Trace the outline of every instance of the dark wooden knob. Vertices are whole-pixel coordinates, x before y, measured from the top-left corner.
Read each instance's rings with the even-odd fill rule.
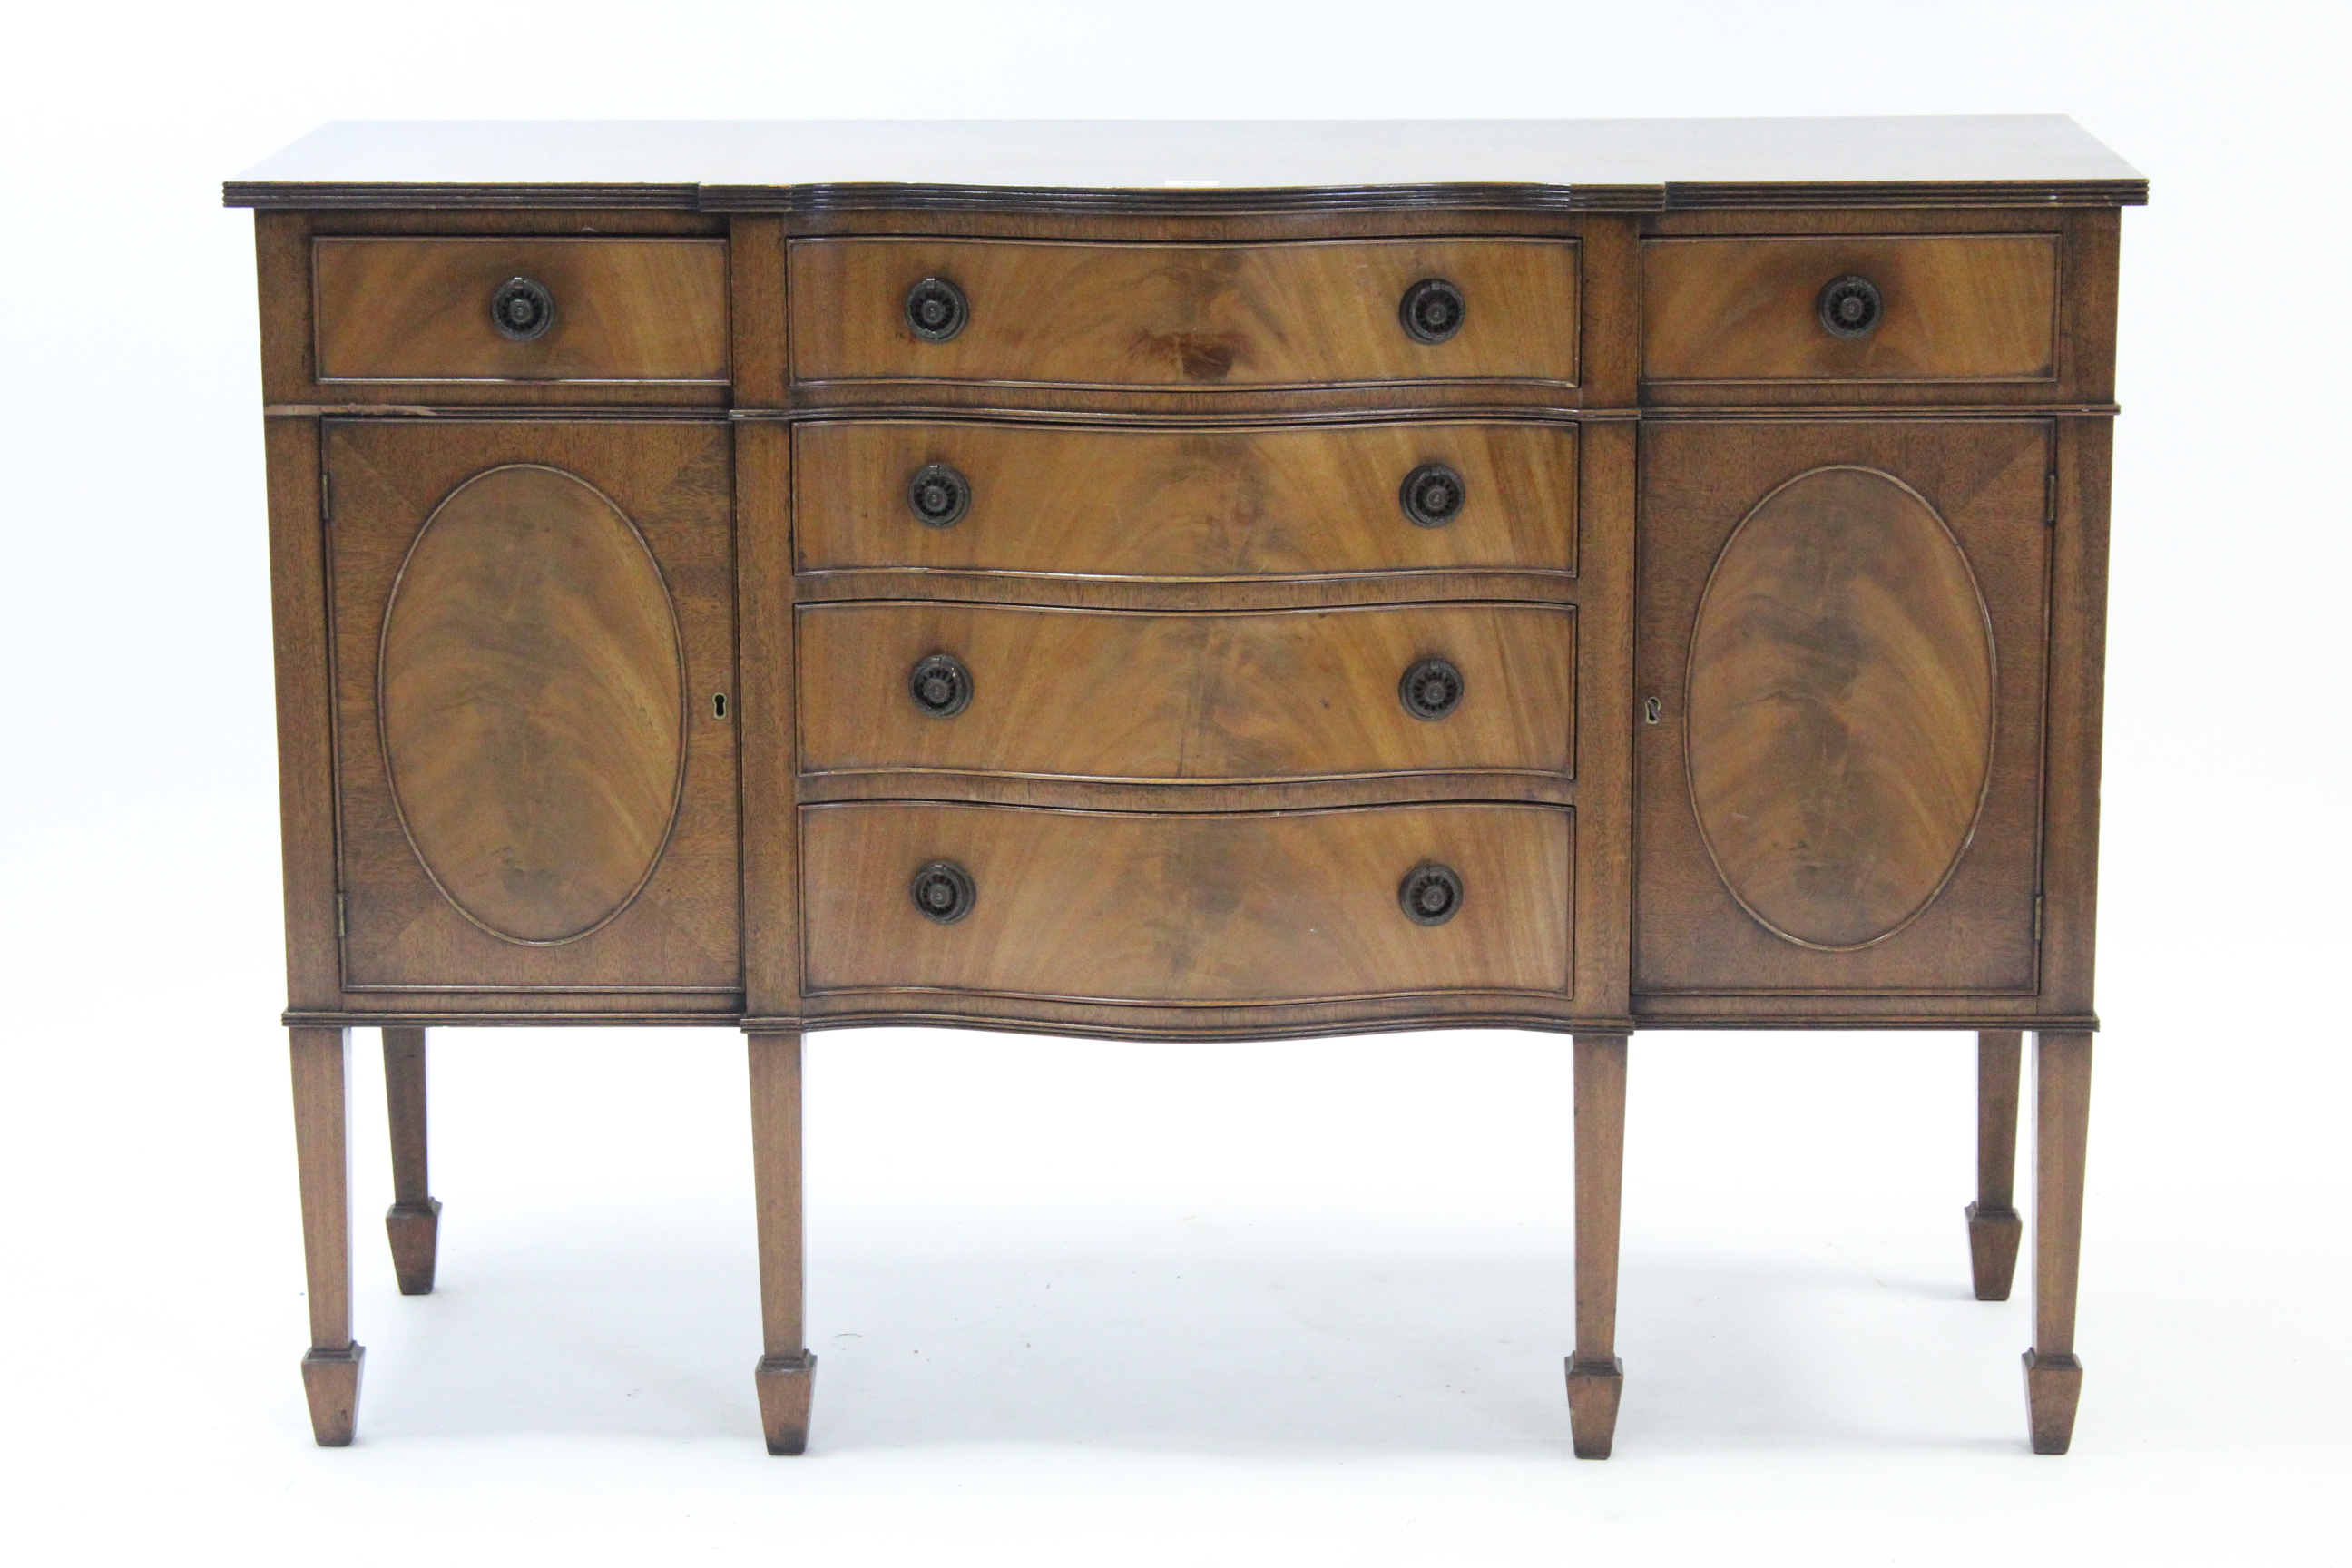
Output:
[[[1427,862],[1409,872],[1400,886],[1399,898],[1403,913],[1417,925],[1435,926],[1446,923],[1458,912],[1465,896],[1464,883],[1457,871],[1441,863]]]
[[[971,703],[974,686],[969,669],[952,655],[935,654],[920,659],[911,668],[908,688],[916,705],[929,716],[948,719],[961,713]]]
[[[1400,308],[1400,317],[1405,331],[1416,340],[1429,344],[1448,341],[1461,330],[1466,316],[1466,300],[1459,288],[1446,279],[1432,278],[1417,281],[1405,291]]]
[[[976,903],[976,884],[964,868],[950,860],[936,860],[922,867],[913,877],[909,891],[915,906],[926,918],[945,925],[954,923],[968,916]]]
[[[1824,286],[1817,299],[1817,312],[1823,330],[1841,339],[1857,339],[1866,336],[1877,328],[1883,313],[1883,298],[1877,285],[1861,275],[1846,275],[1833,279]]]
[[[937,529],[954,526],[966,513],[971,499],[971,484],[957,468],[943,463],[931,463],[919,468],[909,479],[906,492],[908,505],[919,521]]]
[[[1451,522],[1460,512],[1466,499],[1466,486],[1460,473],[1444,463],[1426,463],[1412,469],[1405,478],[1399,495],[1404,514],[1417,526],[1434,529]]]
[[[907,323],[918,338],[933,342],[945,342],[961,333],[969,320],[969,307],[964,294],[952,281],[939,278],[925,278],[912,286],[905,298],[904,308]]]
[[[1443,658],[1427,658],[1415,662],[1405,670],[1399,686],[1400,700],[1406,710],[1417,719],[1433,721],[1446,718],[1458,707],[1464,693],[1464,679],[1459,669]]]
[[[539,281],[520,275],[505,280],[494,292],[489,310],[495,330],[509,341],[530,342],[541,336],[551,328],[555,314],[555,304],[551,291]]]

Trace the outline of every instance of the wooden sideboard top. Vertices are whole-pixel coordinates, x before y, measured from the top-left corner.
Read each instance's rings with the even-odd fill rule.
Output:
[[[1606,211],[1789,205],[2121,205],[2146,202],[2147,179],[2067,116],[1654,120],[748,121],[337,121],[322,126],[224,185],[225,205],[264,208],[627,206],[714,211],[816,211],[923,205],[1190,213],[1420,203]]]

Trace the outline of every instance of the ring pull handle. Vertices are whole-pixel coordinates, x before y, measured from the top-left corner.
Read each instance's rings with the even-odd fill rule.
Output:
[[[969,321],[969,307],[965,295],[956,284],[946,279],[932,277],[920,279],[908,289],[904,301],[904,312],[908,327],[919,339],[931,342],[944,342],[956,337]]]
[[[917,707],[929,717],[952,718],[968,708],[973,694],[973,682],[968,668],[952,655],[934,654],[917,661],[908,675],[908,691]]]
[[[1400,503],[1408,520],[1417,526],[1428,528],[1444,527],[1458,516],[1466,500],[1466,485],[1461,474],[1446,463],[1433,462],[1415,467],[1406,477],[1400,489]]]
[[[505,339],[516,342],[531,342],[544,335],[553,324],[556,306],[551,291],[537,280],[519,275],[509,278],[494,291],[489,309],[493,328]]]
[[[1445,342],[1459,333],[1466,316],[1466,299],[1457,285],[1442,278],[1426,278],[1413,283],[1406,289],[1400,305],[1400,320],[1407,333],[1420,342],[1434,344]]]
[[[924,525],[942,529],[953,526],[967,513],[971,499],[971,482],[956,468],[945,463],[929,463],[918,469],[908,481],[905,497],[911,511]]]
[[[1437,862],[1424,862],[1407,874],[1399,887],[1399,901],[1404,914],[1416,924],[1428,927],[1441,926],[1452,920],[1461,908],[1465,895],[1464,882],[1455,869]]]
[[[1836,338],[1852,340],[1866,337],[1876,329],[1883,316],[1884,300],[1880,289],[1869,279],[1860,275],[1848,275],[1833,279],[1822,288],[1817,299],[1817,314],[1823,329]]]
[[[1426,658],[1413,663],[1405,670],[1399,685],[1399,698],[1405,710],[1416,719],[1431,721],[1444,720],[1455,710],[1462,700],[1465,685],[1461,671],[1450,662],[1441,658]]]
[[[976,884],[965,868],[952,860],[931,861],[917,870],[908,889],[914,905],[924,917],[940,924],[953,924],[969,915],[976,903]]]

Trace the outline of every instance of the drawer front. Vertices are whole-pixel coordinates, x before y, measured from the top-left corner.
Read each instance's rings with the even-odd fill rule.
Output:
[[[313,242],[317,374],[321,381],[637,381],[725,384],[729,376],[727,250],[724,240],[504,238],[330,238]],[[542,292],[508,286],[520,278]],[[493,307],[509,310],[503,331]]]
[[[1483,805],[1400,806],[1290,813],[1161,816],[891,802],[810,806],[802,811],[806,983],[810,992],[939,989],[1066,999],[1191,1004],[1259,1003],[1457,991],[1565,992],[1570,983],[1572,816],[1566,808]],[[947,922],[920,911],[914,892],[924,869],[943,861],[961,870],[969,887],[968,911]],[[1421,893],[1433,886],[1429,867],[1451,870],[1460,897],[1443,923],[1421,924],[1405,912],[1400,891],[1418,872]],[[940,889],[949,874],[933,872],[926,888]]]
[[[1234,781],[1396,773],[1502,770],[1568,774],[1572,764],[1576,622],[1567,607],[1463,604],[1249,613],[1177,614],[1025,608],[948,603],[856,603],[803,606],[797,615],[802,768],[810,773],[912,769],[1121,780]]]
[[[1658,382],[1900,381],[2032,381],[2053,377],[2058,284],[2057,239],[2051,236],[1653,239],[1643,244],[1644,376]],[[1824,293],[1844,279],[1861,279],[1866,288],[1847,287],[1826,301]],[[1823,321],[1825,310],[1840,318],[1836,331]]]
[[[1241,387],[1419,380],[1512,379],[1575,382],[1579,288],[1575,242],[1553,239],[1433,238],[1252,245],[1188,245],[866,238],[796,240],[790,247],[790,328],[794,375],[801,380],[929,379],[1122,387]],[[1457,329],[1441,342],[1423,342],[1408,330],[1402,312],[1408,289],[1433,278],[1454,285],[1464,309]],[[950,284],[962,301],[954,335],[930,342],[910,324],[910,291],[929,279]]]
[[[1420,571],[1498,570],[1572,574],[1575,569],[1577,435],[1574,426],[1528,422],[1402,422],[1343,427],[1176,431],[905,421],[802,425],[793,437],[794,540],[802,571],[898,569],[1208,580]],[[957,516],[943,527],[916,510],[914,480],[935,464],[947,467]],[[1437,467],[1450,471],[1458,495],[1449,511],[1444,501]]]

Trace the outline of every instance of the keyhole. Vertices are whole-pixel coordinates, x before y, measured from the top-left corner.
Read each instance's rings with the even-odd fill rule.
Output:
[[[1654,726],[1661,723],[1663,710],[1662,700],[1654,695],[1646,699],[1644,705],[1644,715],[1646,723]]]
[[[721,694],[714,694],[712,700],[714,718],[724,720],[727,713],[727,700],[722,692]]]

